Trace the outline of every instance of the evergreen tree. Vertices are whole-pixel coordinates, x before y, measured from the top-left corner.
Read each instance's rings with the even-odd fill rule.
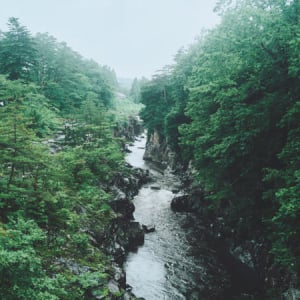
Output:
[[[26,27],[20,25],[18,18],[10,18],[8,23],[9,31],[3,33],[3,36],[0,42],[0,74],[6,74],[10,80],[24,79],[28,80],[30,76],[30,73],[35,63],[36,59],[36,51],[34,42],[29,32]]]

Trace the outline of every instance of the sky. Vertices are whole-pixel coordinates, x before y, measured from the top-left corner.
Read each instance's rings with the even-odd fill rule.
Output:
[[[166,65],[171,64],[175,55],[180,48],[189,46],[201,32],[203,28],[209,29],[213,27],[219,22],[219,17],[212,11],[217,0],[0,0],[0,30],[7,31],[7,22],[9,17],[17,17],[22,25],[27,27],[32,34],[39,32],[47,32],[59,41],[64,41],[73,49],[88,59],[93,59],[102,65],[107,65],[114,69],[118,77],[132,78],[145,76],[149,78]]]

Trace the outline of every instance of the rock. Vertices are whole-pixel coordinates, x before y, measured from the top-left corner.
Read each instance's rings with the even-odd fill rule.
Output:
[[[61,258],[57,258],[55,262],[55,265],[61,268],[66,268],[73,274],[79,275],[90,271],[90,268],[87,266],[83,266],[77,263],[71,259],[60,257]]]
[[[120,293],[119,285],[118,284],[115,280],[111,279],[108,283],[108,286],[107,284],[109,292],[113,294]]]
[[[171,209],[176,212],[187,212],[191,211],[190,203],[189,199],[189,195],[181,195],[183,196],[174,197],[171,202]]]
[[[138,222],[130,222],[126,233],[128,238],[128,243],[127,247],[126,247],[128,251],[133,251],[139,246],[143,245],[144,243],[144,231],[140,223]]]
[[[126,290],[127,292],[131,292],[133,288],[133,287],[128,284],[126,284]]]
[[[113,267],[114,275],[114,279],[119,285],[119,287],[124,288],[122,289],[126,288],[126,275],[123,269],[116,264],[113,264],[112,267]]]
[[[242,263],[247,265],[251,268],[254,269],[254,263],[251,254],[248,250],[243,249],[241,248],[243,247],[239,246],[237,247],[231,251],[231,253],[235,258],[239,259]]]
[[[114,195],[115,193],[114,200],[122,200],[126,201],[127,197],[125,193],[118,188],[116,187],[113,188]]]
[[[124,151],[127,153],[132,153],[132,152],[129,148],[125,146]]]
[[[135,209],[134,204],[130,201],[127,199],[119,199],[112,201],[110,204],[111,208],[117,213],[119,213],[125,218],[131,220],[133,220],[133,213]]]
[[[155,231],[155,225],[144,225],[143,223],[142,227],[145,233],[150,233]]]
[[[158,185],[152,185],[150,188],[154,190],[159,190],[162,188]]]
[[[132,295],[133,294],[127,291],[124,293],[124,294],[122,299],[125,300],[132,300],[136,298]]]
[[[191,190],[189,194],[178,196],[173,198],[171,202],[171,209],[176,212],[195,212],[199,211],[201,207],[201,203],[203,202],[204,198],[204,194],[202,190],[198,188],[195,188]]]
[[[126,254],[126,252],[123,246],[122,247],[119,243],[115,242],[109,251],[113,256],[116,262],[120,264],[122,264],[125,258]]]
[[[170,148],[167,143],[166,139],[161,136],[157,130],[153,130],[155,131],[148,137],[146,147],[143,158],[145,160],[150,161],[158,165],[159,166],[163,169],[167,166],[166,165],[170,166],[172,169],[176,167],[175,158],[175,154]]]
[[[143,298],[138,298],[130,291],[126,291],[123,296],[122,299],[123,300],[146,300]]]

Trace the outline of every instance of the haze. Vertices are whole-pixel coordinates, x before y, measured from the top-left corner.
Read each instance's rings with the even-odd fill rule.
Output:
[[[174,56],[181,47],[190,45],[203,28],[212,28],[218,21],[218,16],[212,11],[217,0],[42,0],[12,0],[6,1],[0,0],[1,7],[0,16],[0,29],[5,31],[8,18],[13,16],[19,18],[21,24],[25,26],[34,34],[38,32],[47,32],[55,37],[60,41],[65,41],[71,48],[87,58],[91,58],[103,65],[107,65],[113,68],[119,77],[131,78],[144,76],[149,77],[165,65],[171,63]]]

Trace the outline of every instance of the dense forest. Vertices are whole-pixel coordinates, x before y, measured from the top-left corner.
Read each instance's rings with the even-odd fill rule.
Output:
[[[141,88],[141,101],[145,106],[142,110],[141,114],[150,135],[155,132],[160,136],[177,155],[177,160],[194,168],[195,180],[204,189],[207,213],[224,218],[224,228],[232,228],[225,235],[235,241],[254,241],[268,245],[268,256],[286,275],[289,271],[298,275],[300,268],[300,132],[300,1],[266,0],[245,1],[219,1],[215,9],[222,17],[221,23],[214,29],[203,32],[191,46],[178,52],[174,64],[166,67]]]
[[[289,285],[299,287],[300,255],[300,0],[219,0],[215,9],[223,21],[213,29],[203,31],[192,45],[177,52],[174,64],[167,66],[150,80],[135,79],[126,99],[117,99],[119,88],[115,72],[110,68],[85,59],[66,44],[45,33],[32,34],[17,18],[9,18],[7,31],[0,31],[0,299],[50,299],[123,299],[122,291],[111,292],[107,284],[114,274],[111,256],[106,253],[103,237],[117,215],[110,206],[114,196],[112,188],[116,180],[134,172],[124,161],[124,140],[119,134],[128,125],[127,118],[142,107],[140,114],[149,137],[155,133],[176,155],[177,165],[193,174],[193,186],[200,186],[203,193],[201,213],[213,220],[222,219],[221,236],[235,244],[255,243],[265,250],[261,265],[268,268],[265,274],[277,273],[285,282],[279,288],[267,282],[268,287],[281,289],[281,295]],[[270,291],[267,299],[277,299],[278,293]]]
[[[115,215],[108,204],[113,195],[108,188],[117,172],[129,172],[125,166],[121,139],[114,136],[114,130],[126,121],[126,114],[132,113],[130,102],[122,104],[115,96],[117,89],[117,80],[114,71],[91,60],[86,60],[64,43],[58,41],[48,34],[38,34],[34,36],[15,17],[8,20],[8,31],[1,32],[0,41],[0,219],[0,299],[89,299],[97,297],[112,299],[107,287],[108,278],[112,275],[110,259],[92,239],[88,231],[102,232]]]

